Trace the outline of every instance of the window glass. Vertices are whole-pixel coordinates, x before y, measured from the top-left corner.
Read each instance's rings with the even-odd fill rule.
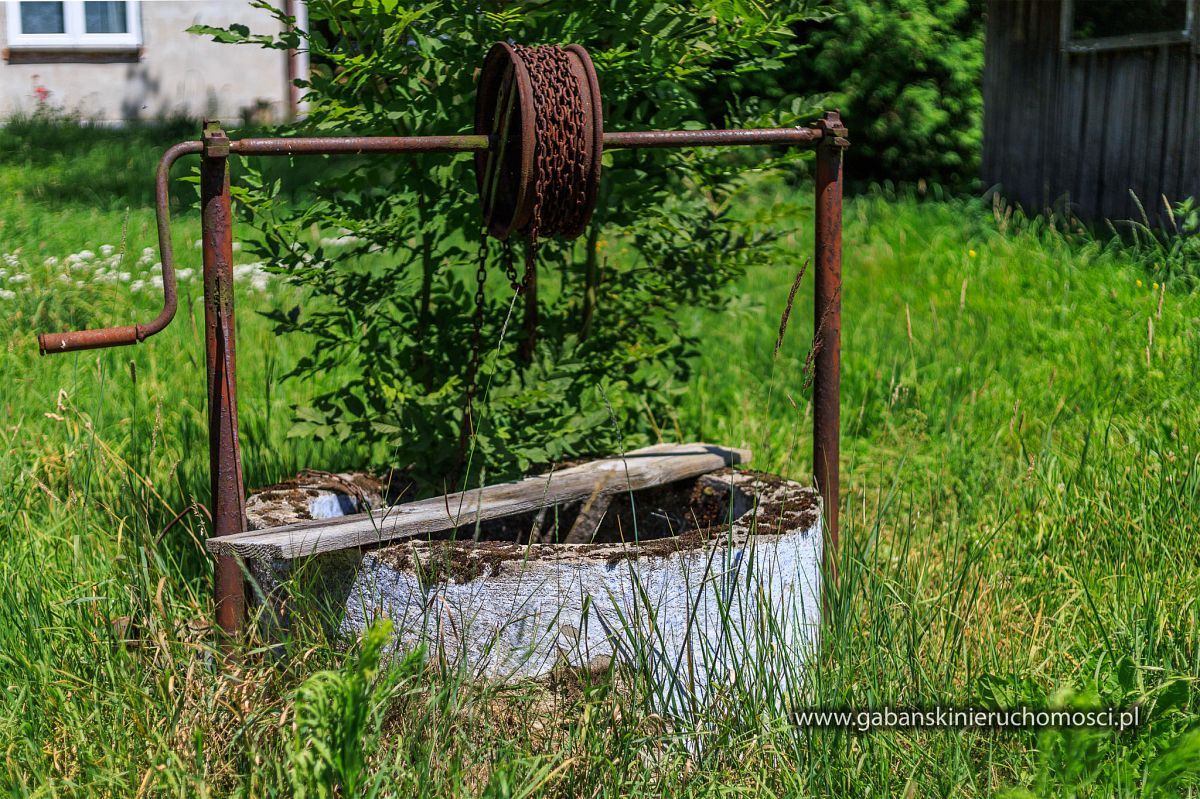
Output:
[[[85,33],[128,33],[126,3],[122,0],[114,2],[110,1],[87,0],[84,4],[85,12]]]
[[[1071,39],[1085,39],[1123,36],[1133,34],[1168,32],[1183,32],[1187,26],[1187,0],[1075,0],[1071,31]]]
[[[21,33],[26,34],[58,34],[65,33],[63,2],[48,2],[39,0],[35,2],[20,2]]]

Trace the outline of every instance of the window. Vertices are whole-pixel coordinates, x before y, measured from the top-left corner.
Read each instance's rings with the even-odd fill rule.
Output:
[[[7,0],[8,43],[11,47],[50,50],[62,49],[117,50],[138,48],[141,44],[140,20],[136,0]]]
[[[1189,43],[1193,39],[1197,0],[1064,0],[1061,35],[1063,48],[1069,52],[1088,52]]]

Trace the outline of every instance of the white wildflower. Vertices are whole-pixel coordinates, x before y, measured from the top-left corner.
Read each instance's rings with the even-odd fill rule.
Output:
[[[79,259],[85,261],[89,261],[95,259],[95,253],[90,250],[84,249],[77,254]]]
[[[5,300],[10,300],[16,298],[16,293],[13,291],[4,289],[0,289],[0,299]]]
[[[8,279],[8,283],[23,283],[29,281],[30,277],[28,274],[22,273],[12,274]]]
[[[194,245],[193,245],[195,249],[201,249],[203,245],[203,239],[199,239],[194,242]]]
[[[59,259],[55,256],[48,256],[44,261],[44,265],[51,268],[59,265]]]
[[[131,278],[131,273],[127,272],[118,272],[118,279],[122,282],[129,282]]]
[[[179,281],[190,281],[194,274],[194,270],[191,268],[183,268],[176,271],[176,276]]]
[[[150,278],[150,284],[156,288],[162,288],[163,284],[163,279],[161,275],[155,275]]]
[[[144,280],[134,280],[130,285],[130,291],[134,293],[139,292],[143,290],[146,284]]]
[[[269,279],[269,275],[265,273],[260,273],[254,275],[251,279],[251,287],[256,291],[261,292],[267,290]]]
[[[144,247],[141,254],[144,257],[152,258],[156,252],[153,247]]]
[[[112,245],[106,244],[100,246],[100,252],[103,257],[107,257],[111,256],[115,252],[115,248]]]

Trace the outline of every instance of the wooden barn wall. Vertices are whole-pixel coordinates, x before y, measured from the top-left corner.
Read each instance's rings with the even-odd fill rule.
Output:
[[[1069,203],[1074,214],[1091,221],[1140,218],[1131,190],[1141,199],[1153,221],[1161,216],[1163,195],[1172,201],[1200,195],[1200,63],[1187,44],[1089,53],[1062,53],[1059,45],[1061,4],[1055,0],[989,0],[985,55],[982,175],[986,186],[998,186],[999,192],[1032,212]]]

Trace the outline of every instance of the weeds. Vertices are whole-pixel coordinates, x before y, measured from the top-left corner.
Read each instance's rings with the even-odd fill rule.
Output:
[[[296,690],[292,744],[289,753],[289,773],[295,796],[301,799],[359,795],[372,782],[366,768],[366,756],[377,746],[386,704],[378,697],[388,692],[389,684],[381,684],[381,676],[393,683],[418,670],[424,654],[420,649],[413,650],[404,659],[392,662],[381,675],[380,663],[384,647],[392,639],[393,627],[389,621],[374,624],[362,639],[357,659],[342,670],[320,671],[307,678]],[[374,789],[367,793],[374,794],[382,785],[376,779]]]
[[[302,618],[284,642],[250,641],[228,665],[212,627],[211,565],[202,548],[206,518],[207,488],[202,341],[196,292],[183,294],[177,323],[143,346],[39,360],[31,335],[36,311],[63,323],[110,322],[154,308],[155,292],[129,293],[127,283],[87,283],[62,307],[45,286],[0,308],[0,677],[0,785],[13,796],[282,796],[297,789],[406,795],[664,795],[991,796],[1007,790],[1040,796],[1195,795],[1200,639],[1200,411],[1200,295],[1152,288],[1141,263],[1120,248],[1074,236],[1059,226],[978,205],[864,197],[846,205],[842,410],[845,501],[838,585],[802,699],[812,707],[922,706],[936,704],[1142,704],[1143,726],[1128,731],[826,730],[791,727],[761,695],[735,687],[687,726],[652,710],[629,681],[583,679],[556,685],[487,685],[403,657],[374,671],[364,649],[339,650],[315,621]],[[812,244],[803,236],[779,244],[778,265],[752,269],[740,285],[735,317],[681,310],[682,322],[705,334],[696,378],[670,418],[651,420],[671,437],[752,446],[757,468],[804,480],[810,472],[810,410],[802,390],[808,335],[788,335],[775,356],[779,321],[797,266]],[[311,466],[335,470],[367,463],[370,452],[286,436],[293,405],[339,384],[336,371],[299,383],[274,380],[305,354],[304,341],[274,336],[256,312],[303,307],[303,297],[278,282],[259,293],[243,282],[237,292],[242,441],[249,486],[261,486]],[[128,216],[127,258],[154,244],[152,218],[143,205],[97,211],[0,200],[0,249],[33,263],[118,241]],[[181,220],[180,255],[197,265],[195,220]],[[762,196],[785,213],[806,214],[796,195]],[[811,302],[801,290],[792,319],[811,319]],[[1147,317],[1154,318],[1153,357],[1147,363]],[[701,750],[682,745],[687,734],[704,736]]]
[[[1132,195],[1142,218],[1126,223],[1132,238],[1130,254],[1142,263],[1154,282],[1192,292],[1200,285],[1200,209],[1194,198],[1189,198],[1173,206],[1163,198],[1163,210],[1160,217],[1166,224],[1159,226],[1153,226],[1140,200]]]

